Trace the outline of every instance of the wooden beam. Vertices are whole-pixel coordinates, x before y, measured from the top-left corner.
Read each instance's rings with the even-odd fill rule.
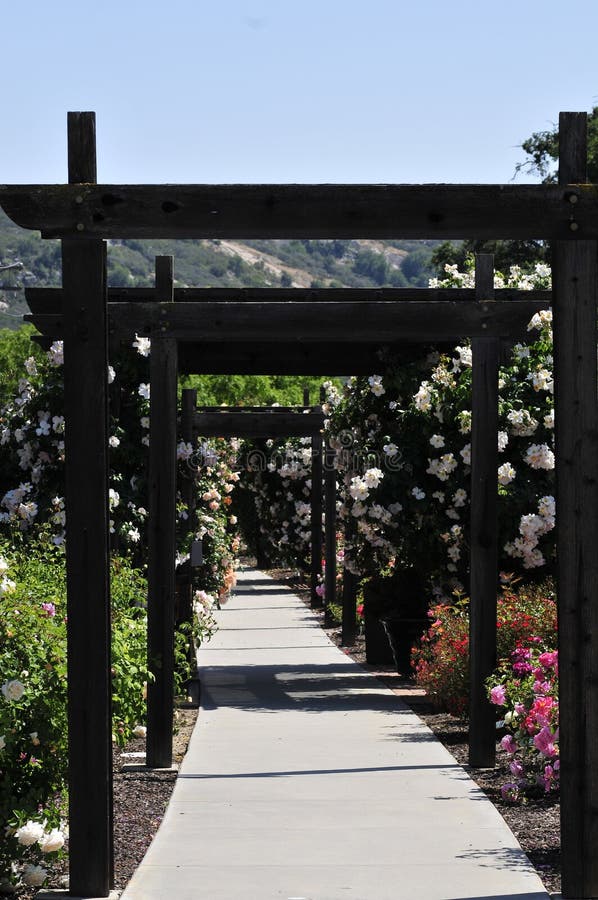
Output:
[[[322,555],[323,543],[322,524],[323,502],[323,484],[322,435],[312,435],[311,454],[312,461],[311,472],[311,607],[316,608],[322,607],[322,600],[316,592],[322,573]]]
[[[108,437],[106,283],[106,248],[102,241],[62,241],[62,266],[64,309],[64,368],[67,530],[66,553],[68,625],[67,637],[69,757],[70,889],[73,895],[101,897],[109,894],[113,875],[112,848],[112,764],[110,604],[108,541]],[[70,113],[68,119],[69,151],[69,179],[89,181],[95,180],[95,119],[93,113]]]
[[[204,437],[242,437],[265,438],[307,436],[319,433],[323,426],[323,415],[319,412],[312,411],[301,413],[284,411],[264,410],[250,412],[233,409],[225,412],[197,412],[195,416],[195,425],[198,434]]]
[[[298,344],[308,342],[325,346],[333,334],[335,343],[362,341],[366,343],[386,342],[391,334],[397,340],[445,340],[492,335],[505,338],[526,333],[527,325],[534,313],[546,307],[544,303],[524,300],[514,303],[496,300],[490,303],[464,302],[372,302],[314,304],[310,303],[274,302],[264,303],[254,302],[163,304],[157,303],[131,304],[125,303],[110,305],[110,330],[113,334],[128,336],[136,332],[150,336],[154,331],[182,342],[216,342],[227,343],[256,341],[275,344],[281,341]]]
[[[357,576],[352,573],[343,564],[342,623],[341,642],[343,646],[351,646],[355,644],[356,636],[356,602],[359,580]],[[347,545],[355,539],[357,530],[355,518],[349,513],[345,523],[345,553]]]
[[[471,446],[470,611],[470,706],[469,729],[469,765],[476,767],[491,767],[495,765],[496,743],[496,721],[495,708],[487,699],[485,683],[496,667],[496,626],[498,567],[497,492],[498,447],[498,387],[500,344],[496,338],[476,338],[472,343],[472,423]],[[476,288],[481,298],[491,299],[493,292],[493,255],[479,253],[476,257]]]
[[[337,572],[336,559],[337,552],[336,531],[337,516],[336,511],[336,471],[334,467],[335,451],[326,443],[325,455],[324,478],[325,533],[325,605],[327,616],[330,623],[331,619],[330,612],[331,606],[336,604],[336,576]]]
[[[281,342],[275,345],[255,342],[245,344],[237,343],[227,346],[226,354],[222,352],[221,344],[179,344],[179,371],[187,373],[220,374],[281,374],[326,376],[356,374],[368,375],[383,368],[390,351],[401,351],[401,344],[371,344],[359,343],[327,344],[324,352],[321,344],[305,344],[297,345]]]
[[[195,447],[195,441],[196,433],[195,424],[197,401],[197,389],[182,389],[181,396],[181,439]],[[195,501],[194,480],[190,471],[188,477],[184,478],[181,485],[182,498],[188,510],[188,517],[184,524],[183,530],[187,533],[195,529]]]
[[[596,376],[597,358],[597,242],[584,240],[574,243],[556,242],[553,251],[557,548],[557,591],[559,611],[559,660],[562,893],[564,897],[598,897],[598,675],[598,459],[598,405]],[[560,116],[559,181],[586,177],[586,114],[567,113]]]
[[[326,303],[331,301],[347,303],[380,301],[391,302],[419,301],[450,302],[476,301],[475,289],[449,288],[338,288],[309,289],[295,288],[290,289],[268,288],[174,288],[174,302],[181,303],[210,301],[223,303],[252,301],[262,303],[293,301],[292,302]],[[62,288],[26,287],[25,297],[32,313],[47,314],[60,314],[62,307]],[[155,301],[157,293],[155,287],[144,287],[128,288],[108,288],[108,303],[138,303]],[[552,293],[548,290],[535,290],[527,291],[504,288],[497,293],[502,301],[516,302],[521,300],[542,302],[549,306]]]
[[[0,204],[9,217],[22,227],[40,230],[44,238],[64,237],[113,239],[148,238],[308,238],[543,239],[598,238],[598,196],[595,186],[582,184],[566,186],[498,184],[457,185],[437,184],[415,185],[299,185],[277,184],[255,185],[1,185]],[[571,195],[578,197],[575,212],[577,229],[571,232]]]
[[[155,337],[152,341],[150,360],[150,422],[148,606],[148,666],[155,680],[148,682],[147,699],[147,766],[153,768],[171,767],[174,702],[174,633],[176,529],[177,356],[176,342],[170,338]]]
[[[182,473],[179,478],[181,498],[187,509],[187,518],[182,521],[181,534],[194,536],[196,529],[196,490],[192,457],[187,466],[183,464]],[[181,396],[181,437],[183,441],[190,444],[195,450],[196,444],[196,434],[194,422],[197,402],[197,389],[182,389]],[[177,624],[184,623],[193,624],[193,569],[189,564],[183,580],[179,581],[178,588],[178,607]],[[196,648],[195,643],[190,633],[188,658],[193,676],[196,677],[197,667]]]

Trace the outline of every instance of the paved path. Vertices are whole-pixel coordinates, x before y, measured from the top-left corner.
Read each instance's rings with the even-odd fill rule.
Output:
[[[427,728],[394,694],[343,654],[328,639],[303,602],[256,570],[241,571],[236,593],[219,614],[220,631],[200,653],[203,687],[200,715],[168,809],[157,835],[122,900],[378,900],[547,899],[541,883],[499,814]]]

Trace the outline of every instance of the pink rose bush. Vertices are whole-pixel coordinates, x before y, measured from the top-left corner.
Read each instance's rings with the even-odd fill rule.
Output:
[[[544,648],[540,638],[532,639],[529,644],[516,646],[510,659],[502,664],[495,675],[487,682],[490,702],[504,709],[503,721],[507,732],[501,740],[500,745],[510,758],[509,767],[513,780],[503,785],[501,791],[503,798],[515,802],[525,793],[540,788],[546,793],[555,791],[559,784],[558,651]]]

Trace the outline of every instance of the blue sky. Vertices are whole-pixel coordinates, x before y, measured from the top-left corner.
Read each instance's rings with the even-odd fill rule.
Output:
[[[300,0],[144,0],[77,0],[25,0],[3,4],[0,47],[2,77],[0,183],[66,181],[66,110],[91,109],[97,112],[99,181],[104,182],[508,182],[523,155],[517,145],[534,131],[550,128],[561,110],[589,110],[598,100],[598,4],[593,0],[501,0],[493,4],[470,0]]]

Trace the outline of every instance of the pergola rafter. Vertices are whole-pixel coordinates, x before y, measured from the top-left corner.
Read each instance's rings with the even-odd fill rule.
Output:
[[[596,332],[598,229],[598,186],[586,183],[586,115],[578,113],[560,114],[560,185],[192,185],[95,185],[95,117],[88,113],[70,113],[69,118],[69,185],[0,186],[0,204],[15,223],[63,240],[62,304],[34,314],[51,338],[52,322],[65,341],[65,405],[67,420],[67,557],[69,640],[69,701],[71,820],[71,892],[87,896],[107,895],[111,877],[111,834],[108,538],[106,445],[108,320],[134,322],[132,297],[115,305],[107,301],[105,240],[116,238],[477,238],[545,239],[553,241],[553,307],[554,311],[559,627],[561,684],[561,753],[563,896],[598,898],[598,553],[598,408],[596,366]],[[456,295],[418,321],[390,308],[387,324],[377,302],[364,304],[359,316],[347,302],[290,302],[273,329],[255,299],[248,306],[206,299],[192,316],[190,303],[154,303],[143,313],[150,337],[186,352],[185,366],[201,365],[198,347],[232,345],[232,361],[251,368],[251,340],[262,345],[252,364],[265,366],[268,348],[276,362],[285,360],[280,347],[297,350],[289,365],[311,372],[320,353],[322,374],[333,374],[326,361],[326,345],[333,347],[335,369],[344,350],[350,370],[359,363],[352,353],[363,343],[364,359],[403,340],[441,340],[469,336],[487,343],[484,367],[489,378],[495,370],[493,341],[506,337],[507,323],[518,316],[519,301],[504,312],[480,294],[473,307],[451,307]],[[472,484],[472,524],[491,482],[496,485],[496,473],[481,468]],[[472,571],[476,570],[476,553],[488,550],[488,534],[472,542]],[[471,599],[478,604],[490,589],[486,579]],[[487,431],[483,442],[474,438],[473,456],[491,439]],[[340,315],[352,318],[353,335]],[[192,340],[185,342],[186,327],[194,328]],[[258,321],[269,334],[259,334]]]

